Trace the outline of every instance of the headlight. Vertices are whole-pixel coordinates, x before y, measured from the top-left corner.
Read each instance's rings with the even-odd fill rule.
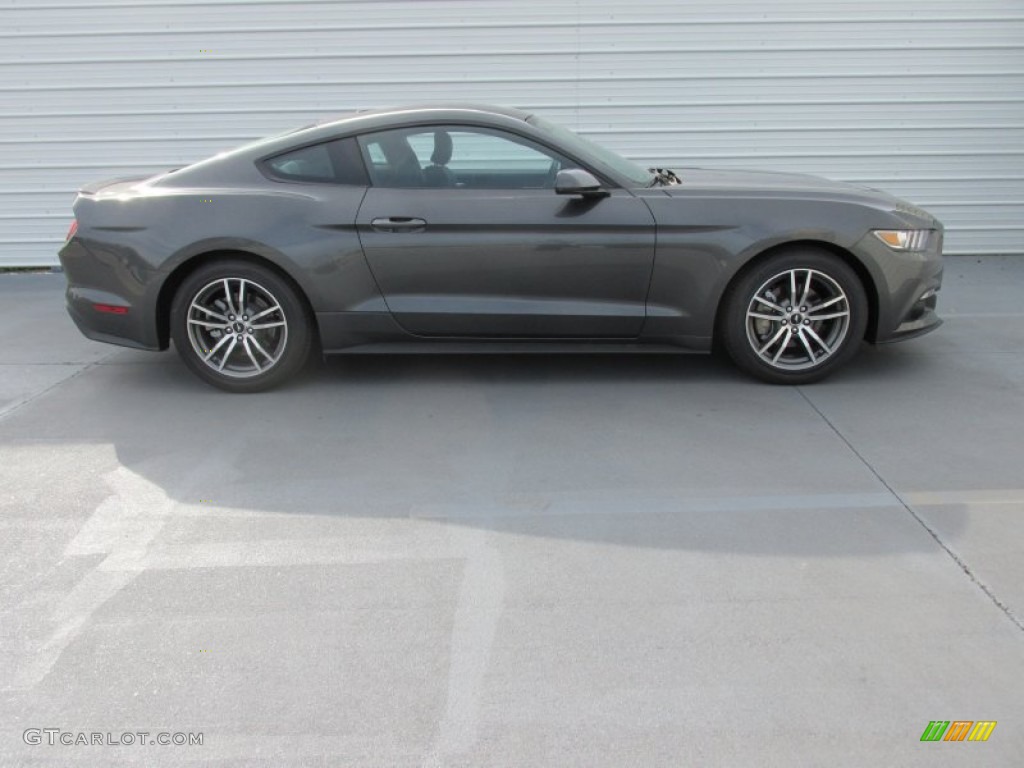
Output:
[[[919,230],[875,230],[874,235],[893,250],[909,252],[919,252],[927,250],[932,232],[933,230],[921,229]]]

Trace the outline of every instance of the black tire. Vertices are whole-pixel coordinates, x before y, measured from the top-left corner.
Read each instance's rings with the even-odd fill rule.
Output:
[[[852,268],[834,254],[814,248],[794,248],[776,253],[741,273],[725,294],[721,327],[721,342],[728,355],[741,370],[764,381],[779,384],[806,384],[821,380],[848,362],[857,352],[864,337],[868,319],[868,304],[864,286]]]
[[[308,359],[313,339],[311,320],[302,299],[288,281],[269,269],[243,260],[227,259],[202,265],[185,279],[176,293],[171,307],[170,326],[172,339],[185,364],[201,379],[226,391],[240,393],[264,391],[280,384],[298,372]]]

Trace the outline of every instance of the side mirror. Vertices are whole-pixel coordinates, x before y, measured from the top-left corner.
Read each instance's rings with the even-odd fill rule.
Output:
[[[578,195],[586,198],[605,197],[611,193],[602,188],[597,178],[587,171],[578,169],[565,169],[558,171],[555,180],[555,190],[557,194],[568,195]]]

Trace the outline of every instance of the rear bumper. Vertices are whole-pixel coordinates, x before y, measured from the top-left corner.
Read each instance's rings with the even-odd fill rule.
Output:
[[[109,258],[99,258],[78,238],[73,238],[58,253],[68,284],[66,292],[66,305],[69,315],[83,335],[94,340],[138,349],[161,350],[155,319],[154,281],[129,268],[120,260]],[[105,305],[126,308],[124,314],[114,314],[98,310],[95,305]]]
[[[124,305],[115,297],[69,286],[67,292],[67,311],[80,332],[88,338],[97,341],[138,349],[159,351],[160,347],[155,338],[147,339],[146,329],[137,316],[133,316],[132,307],[123,316],[99,312],[93,308],[95,303]]]

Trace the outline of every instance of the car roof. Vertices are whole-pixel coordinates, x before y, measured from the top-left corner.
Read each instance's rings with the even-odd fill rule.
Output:
[[[409,117],[421,112],[428,113],[437,111],[452,112],[470,112],[483,113],[502,116],[525,121],[532,113],[520,109],[475,102],[437,102],[403,106],[362,109],[356,110],[320,120],[315,123],[316,126],[334,125],[358,118],[397,116]]]
[[[522,126],[520,130],[530,134],[532,128],[526,122],[532,113],[519,109],[472,102],[440,102],[427,104],[370,109],[343,114],[227,151],[177,170],[161,177],[154,183],[158,185],[213,184],[230,179],[230,174],[225,175],[226,169],[236,166],[247,174],[253,161],[320,142],[371,131],[383,130],[401,126],[456,121],[498,127],[514,128],[517,123]]]
[[[519,109],[472,102],[439,102],[426,104],[359,110],[327,118],[288,132],[262,140],[240,149],[248,150],[259,149],[269,152],[286,150],[290,147],[357,133],[420,123],[459,121],[509,127],[517,123],[525,123],[532,113]]]

